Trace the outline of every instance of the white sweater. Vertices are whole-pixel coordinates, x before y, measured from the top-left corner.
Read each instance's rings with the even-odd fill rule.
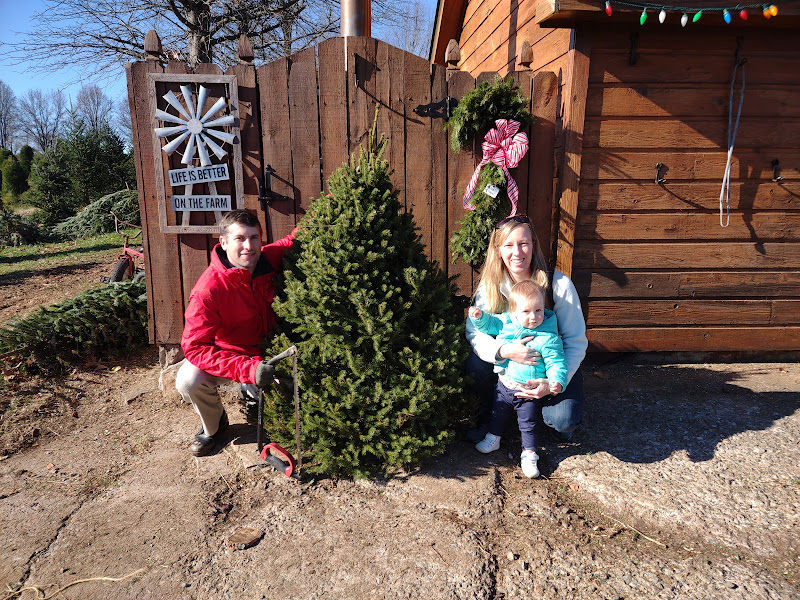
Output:
[[[573,283],[568,277],[559,271],[555,271],[553,277],[553,287],[554,309],[558,322],[558,330],[563,342],[568,371],[568,383],[579,367],[585,356],[588,345],[585,323],[578,295]],[[468,318],[466,324],[466,337],[478,357],[489,363],[497,363],[497,352],[505,342],[487,334],[477,331]],[[476,294],[474,305],[484,311],[489,310],[483,287],[481,285]],[[507,299],[511,286],[510,280],[506,279],[501,283],[500,290],[503,296]]]

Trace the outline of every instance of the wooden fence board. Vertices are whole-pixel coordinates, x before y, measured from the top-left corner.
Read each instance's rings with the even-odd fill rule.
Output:
[[[320,174],[320,144],[318,115],[316,50],[312,47],[289,56],[289,104],[291,147],[284,150],[291,153],[295,206],[300,214],[293,214],[295,225],[308,208],[312,198],[318,197],[323,189]]]
[[[773,302],[773,311],[771,317],[773,324],[800,324],[800,300],[778,300]]]
[[[587,319],[593,327],[612,326],[707,325],[746,325],[761,326],[787,323],[779,321],[772,323],[773,302],[768,300],[649,300],[645,302],[638,300],[605,300],[588,302]]]
[[[594,299],[625,299],[672,298],[676,299],[693,298],[750,298],[756,295],[765,298],[800,297],[800,271],[765,271],[761,270],[670,272],[635,272],[615,270],[604,270],[590,271],[576,270],[572,278],[581,298]]]
[[[152,342],[158,344],[176,344],[180,342],[183,326],[183,301],[182,286],[177,283],[181,280],[179,258],[180,254],[177,236],[160,234],[156,178],[164,174],[154,172],[153,144],[151,140],[153,123],[149,107],[147,73],[161,73],[164,69],[153,61],[131,64],[132,88],[137,119],[133,124],[138,133],[137,147],[139,163],[144,172],[143,187],[140,197],[144,197],[143,226],[147,226],[147,237],[143,240],[147,254],[146,268],[148,285],[148,299],[152,298],[152,326],[149,336]]]
[[[759,242],[768,241],[800,241],[800,213],[770,212],[765,213],[751,212],[731,212],[728,227],[720,227],[720,215],[716,213],[709,214],[696,211],[687,211],[679,213],[611,213],[581,212],[578,219],[577,239],[614,241],[655,240],[751,240]],[[723,217],[723,222],[728,222],[727,217]]]
[[[431,258],[432,239],[431,234],[432,220],[431,203],[433,166],[431,161],[432,155],[430,121],[414,112],[414,108],[428,106],[431,101],[431,89],[430,68],[427,60],[409,54],[405,60],[405,65],[403,77],[405,82],[404,93],[407,153],[406,158],[406,181],[407,197],[406,210],[411,211],[417,224],[420,228],[420,232],[427,256]]]
[[[349,124],[349,153],[357,152],[358,147],[367,142],[369,132],[372,126],[375,115],[377,79],[376,67],[377,51],[377,40],[364,37],[350,37],[346,38],[347,50],[348,104]]]
[[[397,191],[401,205],[406,206],[406,139],[404,105],[404,52],[382,41],[378,41],[376,63],[376,99],[379,105],[378,122],[378,134],[387,136],[387,145],[384,156],[393,172],[391,176],[392,185]]]
[[[800,327],[703,327],[695,328],[670,326],[663,328],[636,328],[630,327],[614,329],[604,328],[592,328],[586,331],[592,350],[607,352],[689,351],[703,352],[720,351],[763,351],[767,349],[774,351],[794,351],[800,349]]]
[[[625,49],[617,51],[598,50],[589,73],[590,83],[661,83],[668,82],[722,84],[730,85],[735,47],[728,53],[720,55],[705,55],[702,60],[697,60],[701,53],[700,49],[685,53],[676,51],[650,52],[638,51],[638,58],[635,65],[630,64],[629,39],[624,45]],[[796,54],[783,51],[779,54],[749,55],[747,66],[747,87],[768,84],[796,84],[796,66],[800,57]]]
[[[661,174],[667,179],[666,187],[678,180],[707,180],[721,183],[727,159],[727,150],[705,151],[677,151],[670,149],[652,151],[616,150],[612,152],[602,149],[584,147],[581,174],[581,181],[601,179],[654,181],[656,172],[655,165],[660,162],[666,165]],[[787,149],[777,149],[766,152],[753,152],[737,147],[732,158],[731,177],[736,185],[736,179],[770,180],[773,172],[772,160],[779,159],[780,175],[787,180],[800,180],[800,151]]]
[[[727,148],[728,125],[726,120],[719,119],[711,121],[700,119],[637,119],[629,118],[611,119],[592,117],[586,120],[584,131],[584,147],[619,148],[686,148],[697,150]],[[775,127],[774,122],[763,119],[742,117],[739,124],[736,142],[736,149],[757,148],[763,147],[793,149],[797,147],[797,141],[800,137],[800,123],[789,120],[782,122],[780,127]]]
[[[261,127],[264,168],[270,166],[276,171],[271,180],[272,192],[291,198],[291,200],[275,200],[268,205],[268,242],[280,239],[289,233],[294,225],[296,207],[294,200],[294,178],[292,169],[290,119],[288,92],[288,59],[283,58],[261,66],[256,70],[259,84]]]
[[[650,118],[663,117],[711,117],[728,119],[730,84],[712,84],[704,86],[693,84],[684,85],[672,83],[642,85],[618,84],[600,85],[594,84],[589,87],[587,102],[587,115],[613,117],[637,116]],[[763,86],[756,88],[747,85],[741,113],[742,118],[764,117],[771,120],[800,117],[800,104],[797,100],[797,92],[785,86]]]
[[[321,42],[318,46],[319,78],[319,111],[320,133],[320,151],[322,162],[322,177],[327,191],[327,179],[334,171],[348,161],[349,136],[348,121],[348,99],[345,45],[345,38],[332,38]]]
[[[447,134],[443,127],[444,119],[432,118],[430,122],[432,178],[431,205],[431,257],[445,273],[450,273],[447,180],[448,143]],[[447,90],[446,67],[439,65],[433,64],[431,78],[431,104],[435,106],[441,106],[443,110],[447,102]]]
[[[564,92],[569,101],[565,102],[564,129],[564,164],[562,165],[559,195],[559,232],[557,245],[556,268],[568,276],[572,273],[575,231],[578,206],[578,195],[583,155],[584,140],[586,92],[590,66],[590,43],[588,37],[579,37],[570,53],[570,65]]]
[[[476,162],[473,147],[466,147],[457,153],[449,149],[449,158],[447,163],[448,175],[448,218],[449,230],[448,240],[460,227],[460,222],[465,216],[463,205],[463,194],[474,171]],[[472,267],[460,260],[450,264],[449,274],[456,278],[455,283],[460,293],[470,295],[473,290],[473,272]],[[475,87],[475,80],[467,73],[459,71],[447,73],[448,91],[449,97],[459,100],[466,92]],[[453,261],[450,256],[448,260]]]
[[[718,210],[721,183],[697,182],[691,183],[669,182],[664,185],[655,185],[651,182],[645,183],[631,183],[627,182],[613,183],[582,182],[579,199],[579,210],[618,211],[688,211],[693,214],[697,211]],[[800,181],[766,182],[733,181],[730,190],[730,206],[732,211],[784,211],[800,209]]]
[[[251,64],[239,64],[231,67],[226,71],[226,75],[232,75],[237,78],[238,88],[240,131],[242,154],[242,164],[245,208],[257,214],[264,232],[267,232],[266,215],[261,211],[258,199],[259,193],[259,181],[263,174],[260,148],[261,144],[259,107],[260,101],[257,88],[256,73],[255,67]]]
[[[583,269],[632,269],[651,268],[655,265],[663,269],[791,269],[800,264],[800,243],[767,242],[763,244],[750,242],[722,242],[711,244],[702,242],[682,243],[608,243],[588,241],[581,244],[581,251],[575,255],[575,267]]]
[[[532,124],[527,127],[518,129],[520,133],[525,133],[529,142],[529,149],[520,161],[517,167],[509,172],[517,184],[519,195],[517,213],[527,215],[532,218],[531,210],[534,204],[530,191],[530,187],[532,176],[531,158],[535,148],[531,138],[532,132]],[[526,107],[531,111],[531,100],[533,81],[532,72],[515,72],[511,76],[527,101]],[[542,230],[538,227],[537,232]]]
[[[544,255],[549,265],[554,266],[554,245],[557,238],[557,208],[554,197],[555,173],[555,138],[556,114],[558,109],[557,92],[557,76],[550,72],[535,73],[532,83],[532,100],[531,111],[533,118],[530,137],[529,190],[531,201],[528,209]]]

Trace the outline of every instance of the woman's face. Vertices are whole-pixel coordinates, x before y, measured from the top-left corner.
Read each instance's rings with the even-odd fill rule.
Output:
[[[502,260],[509,274],[514,282],[522,281],[530,278],[531,266],[531,262],[534,250],[533,239],[529,228],[525,226],[517,226],[512,231],[500,247],[500,252]]]

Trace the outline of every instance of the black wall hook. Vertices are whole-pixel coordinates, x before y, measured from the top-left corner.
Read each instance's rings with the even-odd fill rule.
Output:
[[[778,159],[774,159],[771,164],[773,169],[772,182],[781,182],[784,178],[779,175],[779,166],[780,164]]]
[[[656,172],[655,183],[659,184],[660,185],[666,182],[666,179],[661,176],[661,170],[666,167],[665,166],[664,164],[660,162],[656,164]]]
[[[290,201],[294,199],[291,197],[278,194],[272,191],[271,186],[271,178],[276,172],[269,163],[265,169],[264,174],[259,184],[259,197],[260,207],[262,211],[266,211],[267,206],[274,200],[279,200]]]

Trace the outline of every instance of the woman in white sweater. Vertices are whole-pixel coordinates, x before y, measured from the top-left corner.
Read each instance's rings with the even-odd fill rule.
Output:
[[[557,315],[559,334],[562,338],[568,370],[568,386],[559,394],[551,396],[545,381],[534,389],[518,392],[516,396],[541,399],[542,421],[554,430],[560,440],[570,440],[575,428],[581,423],[584,400],[582,375],[579,368],[588,347],[584,317],[575,287],[567,276],[557,271],[550,276],[536,236],[527,217],[519,215],[500,220],[491,236],[480,281],[472,304],[487,312],[498,314],[508,310],[507,295],[514,284],[524,280],[533,280],[547,291],[548,305]],[[468,318],[466,325],[466,336],[473,350],[467,361],[466,368],[474,377],[474,387],[481,399],[484,412],[481,421],[487,421],[497,379],[493,371],[494,364],[506,359],[525,364],[535,364],[540,358],[538,353],[526,347],[524,339],[511,343],[505,343],[487,334],[477,331]],[[483,437],[478,430],[469,437]]]

